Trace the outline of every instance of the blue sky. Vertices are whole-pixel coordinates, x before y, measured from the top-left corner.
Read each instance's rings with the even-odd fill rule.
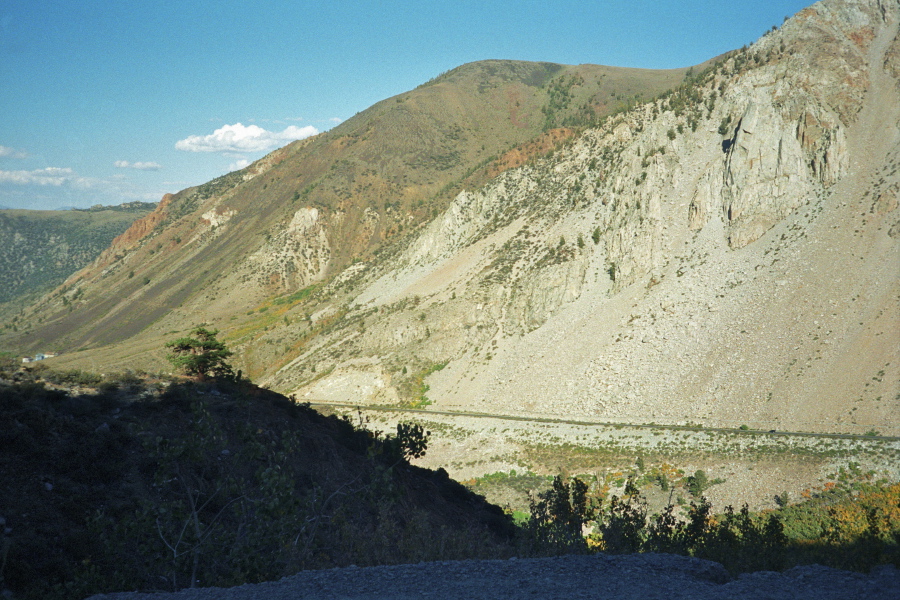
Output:
[[[691,65],[751,42],[811,2],[790,0],[580,2],[572,1],[371,1],[294,2],[247,1],[149,2],[0,0],[0,207],[44,209],[159,200],[162,194],[202,183],[259,158],[294,139],[326,130],[380,100],[408,90],[445,71],[470,61],[495,58],[669,69]]]

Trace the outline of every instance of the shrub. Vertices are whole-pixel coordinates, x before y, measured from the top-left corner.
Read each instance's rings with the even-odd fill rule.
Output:
[[[723,136],[729,134],[730,117],[726,115],[722,120],[718,128],[718,133]]]
[[[166,357],[174,366],[188,376],[196,375],[202,378],[212,375],[214,377],[231,377],[233,373],[232,368],[226,361],[233,353],[227,349],[223,343],[217,340],[218,330],[208,330],[202,327],[197,327],[190,332],[192,337],[184,337],[166,343],[166,347],[172,349],[172,353]]]
[[[700,497],[710,484],[704,470],[697,470],[693,475],[688,477],[688,491],[695,497]]]
[[[396,428],[397,432],[395,437],[389,439],[394,446],[396,454],[406,460],[413,458],[421,458],[426,454],[428,438],[430,432],[425,431],[421,425],[410,423],[398,423]]]
[[[577,478],[573,478],[567,483],[561,476],[555,476],[550,489],[539,494],[537,498],[532,500],[530,510],[531,518],[527,526],[527,531],[531,540],[541,552],[557,553],[562,552],[587,552],[587,544],[582,534],[582,527],[594,518],[595,508],[588,495],[588,484]]]
[[[43,378],[52,383],[59,385],[65,384],[94,387],[99,385],[103,379],[100,375],[75,369],[63,371],[49,371],[44,374]]]

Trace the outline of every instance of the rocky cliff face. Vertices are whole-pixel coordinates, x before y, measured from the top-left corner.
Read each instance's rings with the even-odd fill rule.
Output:
[[[767,428],[886,430],[896,422],[900,381],[897,353],[886,340],[897,337],[897,304],[898,244],[887,232],[897,213],[872,207],[872,201],[897,186],[897,80],[889,62],[897,43],[898,9],[892,3],[820,2],[665,96],[587,130],[552,157],[505,172],[487,187],[462,193],[390,261],[368,265],[347,297],[346,327],[318,336],[301,354],[270,377],[270,383],[306,399],[351,402],[423,399],[406,381],[438,364],[447,367],[428,376],[428,399],[440,407],[662,422],[750,423]],[[839,283],[834,280],[834,264],[844,264]]]
[[[305,207],[300,209],[294,214],[286,227],[275,235],[248,258],[242,268],[256,274],[252,284],[263,286],[276,284],[285,289],[295,289],[304,287],[315,281],[322,279],[326,272],[331,254],[326,228],[316,208]]]

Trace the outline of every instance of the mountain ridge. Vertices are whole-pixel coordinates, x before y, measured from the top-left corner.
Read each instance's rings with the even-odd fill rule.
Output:
[[[531,82],[547,79],[528,73],[546,71],[546,63],[524,63],[513,61],[485,61],[459,67],[439,80],[374,105],[326,133],[282,147],[240,172],[230,173],[208,183],[165,197],[156,211],[115,244],[95,265],[69,282],[105,277],[104,294],[112,282],[118,295],[153,305],[136,324],[100,318],[100,314],[118,311],[115,300],[100,298],[100,308],[62,320],[39,337],[63,341],[68,348],[109,343],[132,335],[184,301],[196,289],[210,284],[209,268],[198,270],[197,265],[239,264],[243,271],[227,283],[232,288],[242,288],[251,306],[268,297],[334,274],[355,258],[365,257],[372,247],[399,236],[431,217],[450,197],[440,199],[441,191],[490,164],[498,153],[528,141],[545,129],[546,119],[565,116],[575,98],[588,98],[583,89],[585,76],[622,87],[617,100],[600,102],[600,112],[621,106],[628,100],[623,93],[658,92],[681,79],[688,70],[654,71],[654,81],[642,83],[639,70],[589,66],[556,68],[566,78],[552,92],[563,99],[547,103],[549,117],[540,110],[551,90],[534,90],[530,96],[523,93],[524,82],[504,76],[505,69],[521,68]],[[285,228],[296,234],[302,221],[303,232],[319,239],[316,248],[299,249],[305,242],[285,233]],[[469,139],[466,160],[455,155],[448,142]],[[57,294],[40,309],[48,320],[61,296]],[[116,271],[130,273],[134,265],[135,281],[114,282]],[[179,272],[159,285],[155,280],[176,263]],[[260,275],[255,256],[267,255],[266,275]],[[450,87],[445,78],[465,80],[465,90]],[[307,205],[305,215],[294,220],[297,204]],[[187,241],[188,251],[177,249],[179,239]],[[525,110],[529,111],[528,127],[522,128]],[[231,311],[233,306],[214,307],[214,311]],[[258,242],[260,234],[270,246]],[[165,260],[156,252],[167,251]],[[97,328],[88,325],[102,320]]]
[[[812,318],[805,333],[787,325],[785,331],[795,330],[799,353],[790,346],[790,338],[767,330],[765,318],[748,319],[759,334],[746,339],[748,329],[717,326],[710,316],[723,312],[712,295],[705,302],[706,316],[671,295],[657,304],[627,313],[626,297],[606,299],[604,285],[613,291],[613,295],[629,293],[637,303],[642,295],[661,294],[656,286],[665,274],[665,258],[660,256],[659,247],[664,243],[665,227],[671,227],[671,220],[660,213],[666,192],[653,192],[666,184],[664,177],[671,177],[671,167],[665,163],[671,153],[653,153],[650,164],[645,165],[648,144],[651,151],[656,142],[649,143],[634,149],[635,175],[647,173],[647,180],[634,184],[650,191],[631,197],[623,187],[624,177],[619,181],[617,191],[626,192],[624,200],[637,214],[615,226],[603,242],[607,256],[595,262],[592,270],[588,259],[572,260],[549,251],[560,237],[569,241],[562,248],[568,256],[578,255],[577,235],[587,241],[592,228],[577,230],[578,219],[571,216],[567,227],[560,227],[553,233],[552,225],[538,226],[545,248],[545,259],[551,263],[541,277],[546,285],[540,286],[532,275],[531,281],[520,279],[525,288],[538,289],[529,297],[510,303],[502,286],[493,285],[482,302],[475,301],[453,314],[453,279],[441,265],[443,260],[458,261],[460,254],[452,242],[442,250],[435,245],[453,238],[435,222],[420,238],[420,248],[400,260],[412,265],[421,261],[432,266],[407,268],[408,279],[401,275],[404,269],[394,269],[398,276],[385,279],[383,285],[376,284],[356,300],[361,306],[371,302],[380,309],[388,308],[390,289],[395,291],[394,301],[416,296],[418,291],[435,307],[431,311],[415,308],[425,317],[418,325],[415,319],[401,319],[371,336],[385,338],[404,330],[415,340],[404,354],[408,356],[431,347],[435,363],[443,363],[447,357],[457,356],[447,367],[429,376],[430,398],[440,398],[437,403],[446,409],[455,406],[482,409],[487,404],[495,410],[500,408],[520,414],[579,414],[616,416],[626,422],[654,421],[675,422],[704,417],[702,422],[732,425],[748,422],[760,428],[785,427],[789,422],[804,430],[843,429],[862,431],[883,428],[893,422],[897,404],[889,401],[898,393],[898,379],[894,370],[897,364],[895,353],[889,345],[877,344],[867,352],[858,347],[849,349],[842,359],[826,357],[827,368],[818,367],[823,347],[807,344],[821,339],[831,345],[845,341],[828,330],[816,332],[819,326]],[[806,117],[793,129],[799,114],[775,131],[767,132],[761,123],[778,124],[774,110],[763,120],[758,115],[765,103],[758,89],[776,84],[780,70],[782,80],[788,72],[788,65],[772,65],[773,75],[750,71],[747,76],[749,87],[742,90],[744,113],[733,116],[740,124],[727,139],[733,147],[720,161],[712,150],[707,153],[710,170],[698,173],[700,182],[724,181],[723,194],[714,200],[721,208],[708,206],[709,188],[687,189],[679,194],[690,197],[687,209],[690,224],[681,235],[690,236],[696,231],[702,244],[682,260],[700,266],[704,255],[716,250],[720,253],[750,248],[749,254],[755,254],[752,244],[785,219],[793,215],[792,235],[802,240],[808,223],[801,223],[810,213],[796,215],[796,210],[825,189],[832,188],[847,175],[848,163],[846,131],[840,120],[841,115],[851,122],[863,106],[862,93],[834,92],[829,81],[848,73],[858,85],[868,83],[863,70],[854,68],[863,62],[858,55],[849,62],[851,67],[839,65],[824,76],[824,85],[818,87],[827,102],[834,102],[833,109],[812,95],[801,96],[801,105],[811,110],[815,118]],[[442,221],[450,231],[460,232],[463,239],[471,239],[460,226],[478,229],[478,219],[488,229],[480,233],[485,240],[468,244],[468,248],[491,246],[511,248],[517,241],[511,234],[516,228],[509,216],[492,230],[501,231],[504,226],[514,230],[491,238],[490,210],[508,210],[510,195],[526,201],[533,192],[533,177],[493,184],[497,193],[483,192],[480,198],[457,197],[456,205],[462,214],[449,221],[449,212]],[[362,360],[357,367],[346,360],[343,372],[337,371],[320,380],[300,385],[294,392],[298,397],[322,400],[358,401],[368,396],[371,401],[393,403],[403,398],[390,395],[391,381],[397,374],[397,365],[383,369],[376,364],[384,360],[367,365]],[[868,332],[856,330],[846,336],[851,339],[883,336],[888,340],[897,333],[896,311],[888,298],[897,281],[890,279],[884,280],[877,274],[896,272],[896,243],[882,233],[878,244],[884,254],[877,261],[881,266],[867,276],[875,278],[869,290],[880,289],[889,296],[878,299],[879,308],[864,318]],[[568,325],[538,331],[537,338],[522,344],[516,344],[516,333],[525,334],[535,325],[541,326],[551,318],[565,318],[547,314],[562,310],[567,303],[579,301],[591,270],[600,293],[581,311],[569,311],[570,316],[583,315]],[[580,341],[571,334],[580,328],[590,332],[598,318],[607,308],[622,315],[603,327],[616,333],[610,335],[607,350],[620,358],[605,365],[597,359],[603,355],[596,343]],[[786,161],[768,167],[747,156],[762,152],[753,140],[754,132],[757,138],[781,147],[787,156],[787,143],[795,144],[793,171],[785,175]],[[834,20],[844,16],[821,9],[799,14],[794,25],[785,26],[788,31],[810,20],[815,29],[834,28]],[[694,354],[698,363],[706,353],[713,369],[697,368],[676,359],[660,364],[653,354],[640,350],[650,344],[675,357],[680,353]],[[523,330],[504,331],[504,327],[490,329],[492,323],[503,322],[511,309],[524,310],[525,320],[538,318]],[[447,331],[460,321],[465,327],[486,328],[491,332],[465,344]],[[585,140],[579,157],[574,149],[570,161],[582,166],[570,171],[580,177],[597,151]],[[678,312],[687,313],[669,319],[668,327],[653,327],[652,322],[640,327],[632,327],[644,315],[655,321],[654,313],[670,314],[679,304],[685,307]],[[703,277],[706,287],[718,280],[727,290],[743,284],[741,277],[728,277],[728,266],[710,280],[711,273]],[[668,140],[677,148],[680,132],[671,120],[655,131],[655,140]],[[768,364],[775,356],[786,373],[802,358],[804,366],[799,375],[803,383],[798,385]],[[763,256],[779,249],[776,240],[769,240],[770,248],[758,248],[760,257],[741,269],[745,278],[760,268]],[[815,288],[822,298],[799,296],[800,302],[842,302],[840,295],[828,294],[820,279]],[[665,381],[679,382],[676,395],[683,399],[669,408],[654,399],[667,396]],[[457,282],[475,277],[479,269],[491,269],[491,260],[484,258],[482,263],[471,263],[468,271],[457,271]],[[768,372],[734,376],[731,366],[736,350],[748,364],[748,371]],[[631,137],[630,131],[640,132],[643,126],[637,121],[613,130],[610,139]],[[756,53],[782,48],[777,35],[772,34],[757,44]],[[733,320],[741,319],[746,305],[746,299],[733,297],[730,303]],[[896,184],[875,185],[869,192],[887,198],[894,197]],[[853,374],[853,391],[842,378],[848,375],[836,366],[848,358],[847,364],[860,371]],[[884,27],[880,50],[887,53],[890,47],[896,48],[896,38],[890,39],[890,27]],[[858,180],[854,182],[846,181],[840,191],[861,194],[866,190],[852,188],[864,182]],[[826,55],[833,55],[831,49],[841,40],[832,34],[825,42]],[[714,339],[728,338],[728,343],[717,349],[708,340],[697,336],[704,334]],[[873,110],[897,105],[883,98],[868,105]],[[573,365],[570,353],[581,346],[582,359],[585,363]],[[417,282],[436,281],[439,287],[410,286],[403,281]],[[887,155],[885,166],[889,172],[897,162],[896,153]],[[699,300],[697,287],[682,286],[693,301]],[[659,224],[655,232],[640,228],[641,221]],[[576,365],[585,371],[573,379],[566,373]],[[323,353],[321,347],[307,353],[310,359],[320,358]],[[634,342],[632,329],[646,330],[646,334]],[[845,37],[854,46],[867,35]],[[764,173],[763,168],[786,180],[783,184]],[[744,59],[760,63],[752,48]],[[699,214],[705,215],[706,221],[690,222],[690,216]],[[669,269],[676,282],[686,271]],[[872,118],[870,122],[897,122],[895,116],[886,119]],[[752,295],[763,305],[767,302],[758,290]],[[624,340],[629,347],[625,353],[615,350]],[[298,361],[282,371],[297,373]],[[511,251],[504,256],[496,255],[495,261],[509,261]],[[810,134],[809,120],[818,130],[818,137]],[[786,398],[804,398],[809,401],[785,403]],[[715,116],[707,126],[711,129],[721,122]],[[439,347],[453,342],[458,346],[448,351]],[[268,381],[276,385],[286,385],[277,376]],[[811,384],[819,393],[812,394],[802,388]],[[792,311],[781,307],[775,314],[790,315]],[[857,144],[857,152],[866,153],[867,144]],[[874,313],[889,316],[875,324]],[[642,279],[646,282],[647,289],[633,288]],[[717,328],[717,335],[703,331],[711,325]],[[584,399],[571,398],[573,386]],[[849,394],[860,394],[859,400],[849,401]],[[858,16],[850,14],[851,31]],[[822,406],[816,406],[823,397],[831,400]],[[727,240],[727,246],[722,247],[716,237]],[[596,392],[601,385],[609,391],[605,394]],[[813,368],[816,376],[811,376],[804,368]],[[864,419],[857,413],[861,410],[869,412]],[[664,339],[669,336],[679,338],[670,343]],[[538,360],[528,359],[529,354],[538,354]],[[442,274],[429,280],[429,272]],[[485,351],[484,344],[499,349]],[[891,210],[879,216],[889,219]],[[575,181],[570,179],[568,185],[575,189]],[[556,193],[557,204],[564,195]],[[775,393],[783,397],[772,402]],[[430,343],[436,334],[441,340]],[[776,202],[760,202],[774,197]],[[439,318],[438,310],[442,313],[451,315]],[[561,356],[558,350],[563,348],[567,351]],[[519,188],[518,192],[511,188],[512,183]],[[603,275],[611,276],[604,284]],[[685,331],[684,324],[695,330]],[[493,271],[502,274],[502,267]],[[490,297],[490,290],[499,295]],[[489,313],[479,317],[481,310]]]
[[[386,107],[401,106],[408,124],[423,92],[434,93],[463,72],[444,74],[426,86],[375,105],[330,133],[281,149],[242,173],[227,175],[200,207],[202,218],[190,241],[231,270],[215,274],[212,259],[170,255],[166,280],[146,284],[169,299],[154,303],[149,293],[140,323],[105,337],[106,322],[78,335],[75,321],[52,321],[52,296],[38,311],[53,323],[32,331],[33,340],[66,331],[73,346],[97,349],[56,359],[66,365],[96,359],[112,368],[160,363],[160,331],[179,331],[202,319],[220,328],[246,371],[266,385],[309,401],[426,405],[541,415],[583,415],[624,422],[700,423],[800,430],[896,433],[900,387],[896,277],[898,258],[896,199],[898,184],[897,8],[889,3],[847,0],[819,2],[708,70],[685,73],[671,92],[566,134],[562,144],[512,161],[477,188],[454,187],[491,162],[477,161],[479,145],[463,171],[446,136],[472,136],[471,130],[442,127],[409,155],[407,181],[320,158],[309,168],[320,183],[291,193],[288,157],[312,147],[352,148],[358,157],[374,149],[372,124]],[[543,104],[519,101],[522,116],[547,135],[578,112],[579,72],[561,70],[542,91]],[[266,220],[249,201],[270,185],[284,212]],[[246,255],[225,244],[241,227],[265,239]],[[517,87],[484,87],[510,118]],[[175,195],[168,210],[201,201],[196,188]],[[353,205],[349,172],[358,186],[369,185],[366,203]],[[131,316],[140,304],[133,299],[116,310]],[[150,239],[176,235],[178,221]],[[834,264],[849,265],[836,283]],[[435,174],[453,170],[454,176],[437,181]],[[192,296],[176,280],[200,290]],[[447,186],[448,198],[430,195]],[[484,62],[473,70],[503,66]]]

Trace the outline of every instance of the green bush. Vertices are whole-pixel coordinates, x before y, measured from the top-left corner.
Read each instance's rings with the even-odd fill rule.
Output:
[[[722,120],[718,128],[718,133],[723,136],[728,134],[730,130],[729,126],[731,121],[730,116],[725,116]]]
[[[234,354],[226,348],[224,344],[217,339],[218,330],[208,330],[202,327],[197,327],[190,332],[190,336],[181,338],[168,342],[165,346],[172,349],[172,353],[166,356],[173,366],[189,376],[195,375],[203,378],[207,376],[220,377],[231,377],[233,373],[232,368],[225,360]]]

